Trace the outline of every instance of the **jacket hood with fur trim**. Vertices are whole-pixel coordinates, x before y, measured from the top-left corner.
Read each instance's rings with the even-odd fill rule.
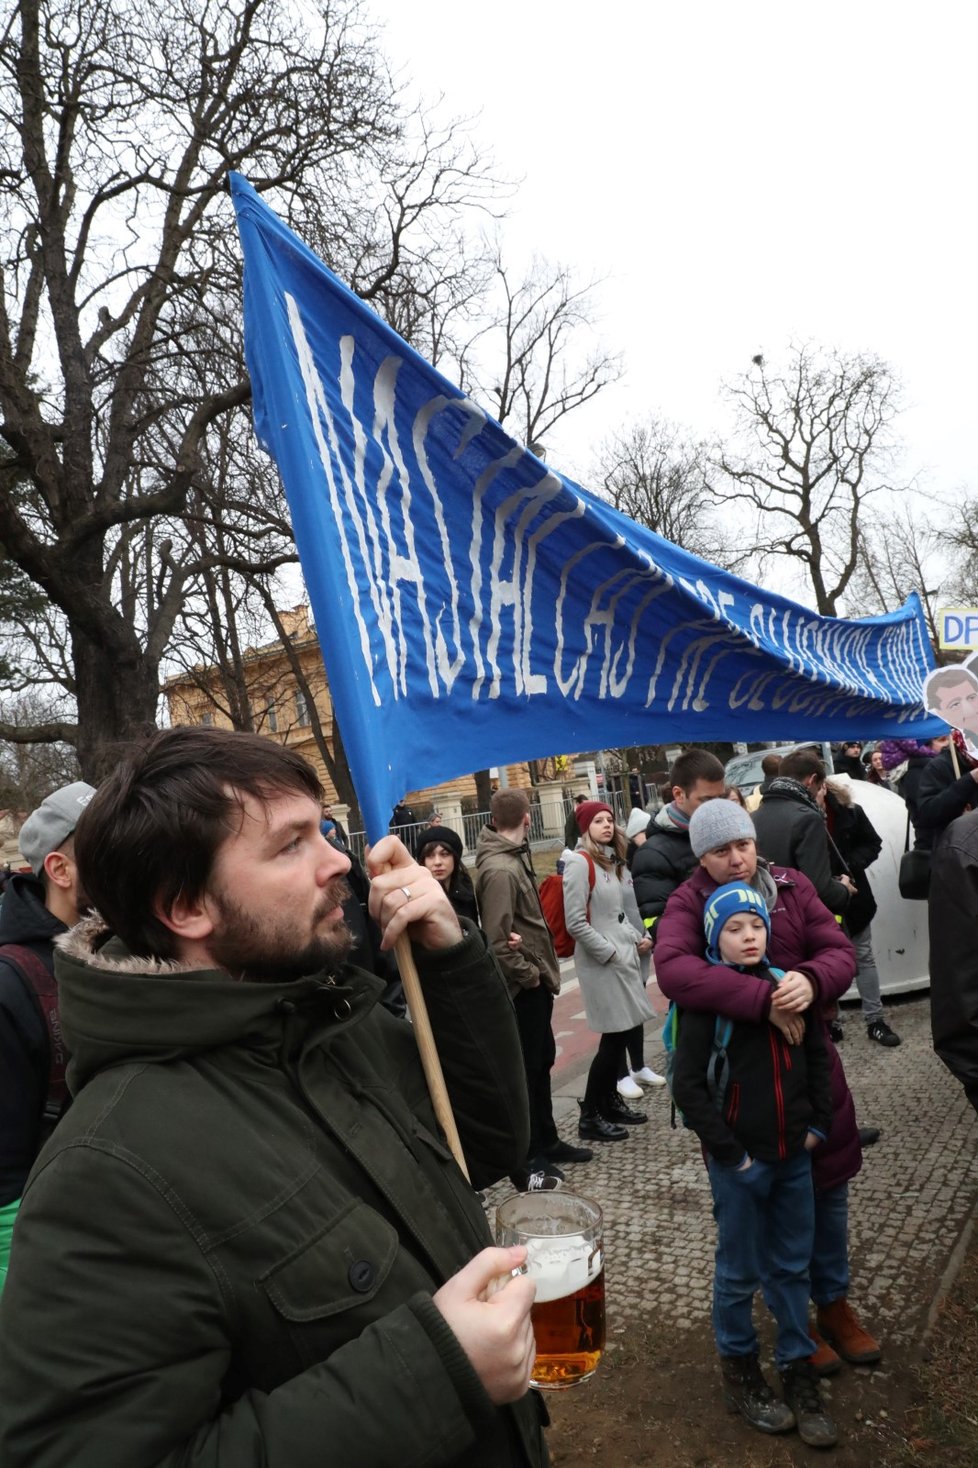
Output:
[[[59,986],[62,1028],[71,1058],[67,1077],[73,1094],[96,1072],[110,1066],[134,1062],[151,1063],[167,1061],[227,1044],[244,1043],[256,1048],[281,1045],[284,1019],[297,1010],[320,1009],[329,1024],[354,1021],[373,1006],[383,989],[380,981],[358,969],[345,969],[340,984],[326,972],[287,982],[238,981],[222,970],[196,968],[183,962],[134,957],[97,914],[85,918],[56,941],[55,970]]]

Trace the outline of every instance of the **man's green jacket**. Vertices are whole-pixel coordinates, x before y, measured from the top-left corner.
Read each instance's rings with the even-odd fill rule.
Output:
[[[133,959],[92,920],[69,933],[56,960],[74,1103],[34,1166],[15,1230],[9,1279],[0,1308],[0,1460],[6,1468],[389,1468],[519,1468],[546,1463],[537,1395],[496,1409],[431,1297],[434,1291],[491,1240],[481,1204],[452,1159],[438,1131],[410,1026],[378,1006],[379,981],[354,968],[283,984],[236,982],[226,975]],[[443,953],[415,952],[473,1185],[482,1188],[520,1164],[528,1144],[525,1090],[514,1014],[499,973],[474,929]]]

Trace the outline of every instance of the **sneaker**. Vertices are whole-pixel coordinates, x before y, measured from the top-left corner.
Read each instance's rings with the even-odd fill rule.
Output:
[[[527,1178],[526,1184],[522,1191],[530,1192],[537,1191],[556,1191],[561,1187],[561,1179],[551,1172],[543,1170],[537,1170],[530,1173]]]
[[[860,1147],[865,1148],[875,1145],[879,1140],[882,1132],[879,1128],[870,1126],[863,1126],[857,1128]]]
[[[578,1147],[561,1140],[546,1150],[546,1157],[549,1162],[564,1163],[584,1163],[592,1160],[594,1155],[593,1150],[586,1147]]]
[[[643,1086],[660,1087],[666,1085],[666,1078],[646,1065],[639,1070],[630,1072],[632,1080]]]
[[[844,1033],[842,1025],[836,1020],[831,1020],[828,1025],[829,1034],[834,1043],[838,1044],[842,1042],[844,1038]]]
[[[893,1048],[902,1044],[901,1039],[889,1026],[884,1020],[878,1020],[867,1026],[868,1039],[874,1041],[887,1048]]]
[[[801,1440],[809,1446],[825,1448],[834,1446],[838,1440],[838,1429],[826,1410],[821,1399],[817,1375],[808,1360],[793,1361],[780,1372],[784,1400],[793,1413]]]
[[[565,1173],[547,1156],[539,1155],[529,1159],[527,1167],[530,1172],[544,1171],[557,1178],[560,1182],[566,1181]]]
[[[625,1099],[630,1100],[641,1099],[644,1093],[640,1085],[629,1075],[618,1080],[617,1085],[617,1091],[619,1096]]]
[[[562,1178],[556,1175],[550,1169],[537,1169],[532,1171],[528,1170],[523,1170],[510,1175],[510,1182],[517,1191],[521,1193],[537,1191],[555,1191],[561,1187]]]

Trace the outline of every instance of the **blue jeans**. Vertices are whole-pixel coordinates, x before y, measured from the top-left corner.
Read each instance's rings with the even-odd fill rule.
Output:
[[[717,1237],[712,1319],[720,1356],[747,1356],[759,1351],[752,1315],[753,1296],[761,1286],[777,1323],[776,1363],[779,1369],[811,1355],[816,1349],[807,1332],[808,1306],[810,1289],[809,1270],[815,1226],[810,1154],[803,1151],[779,1164],[755,1160],[745,1173],[708,1161],[717,1230]]]
[[[815,1228],[810,1270],[811,1278],[811,1297],[817,1306],[823,1306],[847,1295],[849,1287],[848,1232],[848,1182],[834,1188],[815,1191]]]
[[[858,967],[855,979],[861,1001],[862,1019],[867,1026],[883,1018],[883,1007],[881,999],[880,981],[872,945],[871,925],[868,925],[858,933],[850,936],[857,959]]]

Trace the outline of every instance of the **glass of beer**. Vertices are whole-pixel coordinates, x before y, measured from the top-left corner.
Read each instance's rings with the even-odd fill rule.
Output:
[[[594,1374],[605,1345],[605,1283],[603,1265],[602,1211],[593,1201],[567,1192],[538,1192],[515,1195],[498,1206],[496,1217],[496,1241],[501,1246],[525,1245],[527,1252],[527,1271],[538,1287],[531,1315],[537,1350],[530,1384],[545,1391],[565,1389],[583,1383]]]

